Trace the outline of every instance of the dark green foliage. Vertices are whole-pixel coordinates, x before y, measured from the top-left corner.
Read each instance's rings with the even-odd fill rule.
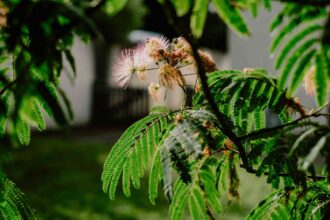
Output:
[[[5,15],[7,22],[1,29],[0,47],[1,55],[1,73],[0,94],[3,105],[0,121],[0,132],[1,136],[7,130],[15,143],[15,137],[17,137],[18,142],[23,145],[28,145],[30,138],[30,124],[36,126],[40,131],[46,128],[45,122],[43,118],[43,110],[55,120],[60,127],[66,128],[73,117],[73,113],[69,101],[59,85],[59,79],[63,66],[63,60],[67,59],[68,63],[71,67],[74,78],[76,74],[76,68],[73,56],[70,51],[73,42],[74,34],[78,35],[85,40],[90,37],[98,34],[97,30],[86,14],[90,13],[96,5],[89,5],[80,1],[72,1],[64,2],[59,0],[49,1],[13,1],[9,0],[3,2],[2,6],[4,11],[8,10]],[[66,112],[62,107],[61,102],[66,106]],[[8,67],[10,65],[13,74],[11,74]],[[122,5],[126,5],[124,1],[120,1]]]
[[[325,162],[329,160],[329,157],[326,152],[328,151],[328,140],[329,130],[326,126],[322,126],[306,121],[292,126],[288,126],[276,131],[275,133],[270,132],[262,137],[256,136],[248,142],[250,146],[248,154],[251,164],[257,166],[256,175],[267,175],[268,177],[267,182],[272,183],[274,188],[279,188],[281,179],[285,187],[292,187],[293,184],[305,187],[309,180],[306,176],[310,174],[312,179],[315,178],[315,173],[314,162],[316,158],[324,158]],[[277,165],[281,163],[281,167]]]
[[[306,171],[312,166],[314,162],[317,157],[323,156],[326,161],[330,159],[326,153],[329,151],[329,137],[330,131],[328,127],[324,126],[319,126],[315,125],[301,132],[300,136],[296,140],[292,146],[289,156],[293,157],[297,155],[298,159],[297,165],[299,170]]]
[[[265,199],[258,204],[249,215],[247,219],[253,220],[254,219],[295,219],[299,220],[306,219],[327,219],[329,215],[330,194],[326,184],[323,182],[316,183],[312,183],[308,185],[307,189],[303,189],[298,187],[293,189],[281,190],[276,191],[270,195]]]
[[[69,122],[66,115],[63,111],[54,85],[49,82],[47,82],[36,80],[27,88],[28,92],[23,94],[21,89],[10,90],[6,90],[2,96],[3,112],[1,120],[1,134],[4,134],[6,128],[16,134],[11,137],[16,137],[20,144],[24,145],[28,145],[30,140],[30,125],[35,126],[40,131],[45,130],[46,126],[43,114],[43,109],[49,116],[53,117],[58,124],[63,127],[67,126]],[[66,104],[70,110],[70,105],[67,99]],[[72,112],[69,111],[69,115],[72,116]],[[10,125],[13,125],[13,129],[11,129]],[[16,142],[15,138],[11,141]]]
[[[29,1],[5,0],[0,2],[1,16],[0,41],[0,121],[1,151],[11,149],[12,146],[28,145],[30,141],[30,126],[35,126],[40,132],[46,128],[44,117],[44,112],[53,119],[62,128],[67,128],[74,115],[68,99],[60,87],[60,77],[63,67],[63,62],[65,58],[72,70],[72,78],[76,77],[76,67],[74,58],[70,51],[73,44],[74,35],[78,36],[85,41],[100,34],[89,17],[103,6],[106,2],[100,1],[95,4],[90,1],[64,1],[60,0],[42,1]],[[21,193],[14,184],[1,175],[1,217],[5,219],[34,219],[34,213]],[[125,5],[126,1],[107,1],[107,7],[121,4],[121,7],[114,7],[118,12]]]
[[[0,112],[1,110],[0,119],[0,136],[2,137],[5,133],[7,118],[9,113],[10,101],[10,94],[7,92],[6,92],[1,96],[0,103]]]
[[[0,211],[0,215],[1,219],[10,220],[16,220],[33,219],[37,219],[35,212],[30,206],[29,203],[25,197],[25,196],[16,186],[16,185],[1,173],[0,178],[0,207],[1,205]]]
[[[68,123],[67,119],[57,99],[56,94],[53,93],[52,88],[41,82],[36,85],[38,91],[40,91],[40,95],[50,108],[54,117],[55,121],[60,125],[62,126],[66,126]]]

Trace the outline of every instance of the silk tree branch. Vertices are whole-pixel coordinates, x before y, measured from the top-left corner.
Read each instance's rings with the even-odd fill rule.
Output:
[[[257,136],[265,134],[276,131],[298,123],[303,120],[313,117],[318,117],[322,116],[326,117],[330,117],[330,113],[319,113],[319,111],[317,111],[313,113],[312,114],[301,117],[288,123],[273,127],[269,128],[259,129],[261,130],[254,131],[243,136],[238,137],[238,138],[240,141],[244,140]]]
[[[177,15],[173,6],[170,0],[166,0],[164,1],[166,13],[169,21],[176,29],[178,33],[183,35],[190,44],[192,48],[193,56],[196,62],[197,66],[197,70],[202,86],[203,91],[206,98],[213,112],[217,118],[220,123],[220,129],[224,135],[225,135],[234,143],[238,150],[243,163],[242,166],[248,171],[252,169],[249,165],[245,150],[237,135],[230,129],[232,127],[226,116],[218,110],[217,104],[214,100],[207,82],[207,76],[200,57],[198,53],[198,46],[195,40],[192,36],[190,31],[187,26],[183,24],[181,19]]]
[[[318,181],[327,179],[327,177],[325,176],[307,176],[306,174],[306,178],[309,180],[314,180]],[[279,173],[278,176],[285,177],[291,177],[289,173]],[[253,174],[257,174],[257,170],[253,169],[249,169],[251,170],[247,170],[247,172]],[[265,172],[263,173],[262,174],[262,175],[269,176],[269,172]]]

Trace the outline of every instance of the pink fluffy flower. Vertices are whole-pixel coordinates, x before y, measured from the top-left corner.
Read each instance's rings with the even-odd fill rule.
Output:
[[[152,64],[152,60],[150,58],[146,53],[145,49],[145,45],[141,44],[136,47],[133,57],[133,62],[136,68],[137,73],[138,77],[140,80],[144,80],[145,78],[145,74],[147,70],[148,67]]]
[[[144,78],[145,72],[147,68],[150,63],[150,59],[145,53],[145,49],[144,45],[138,45],[134,50],[130,49],[126,49],[122,51],[121,55],[118,57],[113,69],[113,77],[120,87],[122,87],[127,88],[129,81],[131,77],[134,73],[138,73],[138,77],[143,80]]]
[[[142,68],[146,66],[150,61],[148,60],[150,60],[145,52],[145,45],[143,44],[139,44],[134,50],[133,59],[134,63],[138,68]]]
[[[130,49],[126,49],[121,52],[121,54],[117,59],[115,64],[113,68],[113,77],[120,87],[122,87],[127,88],[130,79],[136,70],[136,68],[134,65],[134,58],[133,60],[134,51]]]

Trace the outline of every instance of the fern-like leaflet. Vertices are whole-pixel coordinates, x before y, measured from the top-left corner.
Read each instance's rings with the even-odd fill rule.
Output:
[[[330,17],[329,13],[326,8],[309,6],[301,8],[299,4],[286,4],[281,12],[275,18],[271,26],[271,31],[279,29],[273,40],[271,47],[272,54],[283,43],[283,48],[279,50],[275,64],[276,70],[282,68],[281,75],[278,82],[279,87],[283,89],[289,80],[289,94],[293,94],[297,89],[302,80],[306,74],[316,68],[316,73],[312,80],[314,80],[317,86],[316,91],[316,100],[319,106],[322,106],[326,101],[328,90],[326,85],[328,81],[327,77],[329,74],[328,61],[327,54],[329,50],[329,43],[326,39],[329,37],[327,33],[328,25]],[[288,41],[284,43],[284,37],[292,34],[293,35]],[[290,74],[292,75],[291,80],[290,80]]]
[[[46,126],[44,118],[44,112],[50,117],[54,118],[60,127],[67,127],[69,120],[73,118],[73,115],[69,101],[62,90],[56,85],[50,81],[48,79],[44,74],[31,67],[29,70],[31,74],[32,81],[29,85],[23,88],[19,87],[7,88],[2,85],[0,85],[4,92],[0,96],[1,113],[0,120],[0,135],[2,136],[7,131],[12,138],[13,143],[17,142],[22,145],[28,145],[30,141],[30,125],[34,126],[40,131],[45,130]],[[61,97],[67,109],[67,113],[65,113],[62,107],[60,97]],[[4,77],[6,78],[7,70],[3,70]]]
[[[302,171],[306,171],[311,168],[313,164],[317,157],[323,157],[326,161],[330,160],[329,155],[326,153],[329,152],[330,132],[328,127],[318,125],[314,125],[300,132],[300,136],[296,139],[290,151],[289,155],[290,157],[297,156],[298,160],[297,165],[298,165],[298,169]],[[329,164],[327,164],[327,170],[330,170]]]
[[[37,219],[35,211],[31,208],[29,203],[25,197],[25,195],[18,189],[16,185],[5,176],[1,172],[0,177],[0,215],[1,219],[7,220],[11,220],[15,219],[19,220],[30,219]]]
[[[323,182],[316,183],[310,183],[307,188],[308,189],[296,188],[276,191],[271,194],[265,199],[258,204],[252,211],[247,218],[248,220],[267,219],[271,219],[275,220],[280,219],[291,219],[294,215],[294,219],[300,220],[305,219],[327,219],[330,214],[330,194],[325,183]]]
[[[183,213],[186,206],[188,205],[191,214],[193,219],[209,219],[208,215],[213,217],[212,209],[214,213],[219,213],[222,211],[222,207],[220,199],[220,195],[216,187],[216,172],[217,162],[214,158],[206,156],[197,162],[193,165],[194,173],[192,176],[192,181],[189,183],[185,183],[180,179],[177,180],[174,186],[174,195],[173,200],[170,207],[170,215],[171,219],[180,219]]]
[[[227,115],[228,117],[240,131],[239,132],[243,134],[252,130],[252,126],[256,130],[265,128],[265,112],[267,108],[278,114],[283,123],[287,123],[290,118],[289,109],[291,109],[295,112],[299,112],[303,116],[305,113],[298,103],[287,97],[285,91],[277,87],[275,79],[270,78],[264,70],[258,69],[248,69],[244,71],[246,72],[231,70],[218,71],[208,74],[208,81],[211,92],[212,93],[220,111]],[[207,104],[201,91],[194,96],[194,106],[203,106]]]
[[[103,190],[109,194],[110,198],[114,199],[116,188],[121,174],[123,174],[123,191],[128,197],[130,194],[129,186],[131,181],[135,188],[140,188],[140,179],[144,173],[150,159],[154,158],[153,161],[152,175],[159,173],[159,159],[157,159],[159,152],[157,148],[160,141],[161,134],[166,128],[167,124],[171,122],[168,110],[163,108],[155,108],[150,114],[150,115],[138,121],[129,127],[113,147],[104,165],[104,170],[102,176],[103,186]],[[154,195],[150,197],[153,201]],[[154,186],[157,183],[150,183]]]

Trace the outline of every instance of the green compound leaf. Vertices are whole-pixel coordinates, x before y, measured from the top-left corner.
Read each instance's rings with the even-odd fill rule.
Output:
[[[212,2],[218,14],[221,18],[228,26],[239,34],[243,36],[249,36],[250,34],[248,27],[244,19],[238,9],[237,9],[233,6],[229,0],[213,0],[210,2]]]
[[[16,185],[1,173],[0,176],[0,218],[6,220],[22,220],[29,219],[33,220],[37,219],[37,217],[34,209],[32,209],[27,199],[26,199],[24,194],[18,189]]]
[[[320,52],[316,57],[316,71],[314,79],[315,79],[316,89],[316,99],[318,106],[322,106],[326,103],[327,99],[328,91],[328,73],[329,73],[326,54],[321,46]]]
[[[190,0],[171,0],[171,1],[174,5],[176,12],[179,17],[186,15],[189,11],[191,7],[192,3],[192,1]]]
[[[200,38],[202,36],[208,11],[208,0],[196,0],[193,8],[193,12],[191,18],[190,25],[192,32],[192,33],[196,38]]]
[[[167,127],[169,121],[168,114],[170,113],[164,111],[164,108],[157,107],[146,117],[138,121],[129,127],[113,147],[104,165],[102,176],[103,186],[103,190],[108,193],[111,199],[114,199],[116,190],[121,175],[123,172],[123,186],[124,192],[128,197],[130,194],[130,182],[131,180],[133,185],[136,189],[140,187],[140,179],[143,175],[149,161],[153,158],[153,162],[151,176],[156,178],[161,171],[160,164],[160,158],[158,150],[157,150],[160,144],[161,134]],[[158,179],[152,179],[149,186],[150,193],[150,199],[153,203],[157,195],[157,191]]]

